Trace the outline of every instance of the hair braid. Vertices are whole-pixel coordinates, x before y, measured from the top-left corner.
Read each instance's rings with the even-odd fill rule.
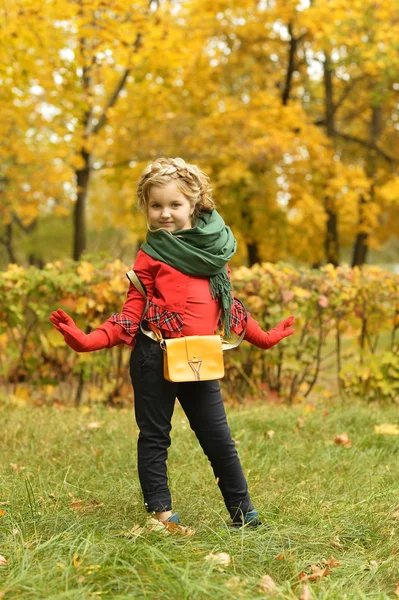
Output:
[[[153,186],[162,186],[174,180],[177,188],[186,196],[194,210],[192,217],[193,222],[198,215],[204,212],[209,212],[216,207],[211,194],[212,190],[209,177],[195,165],[185,162],[181,157],[171,158],[167,158],[161,157],[148,164],[141,174],[137,185],[138,209],[146,215],[150,191]]]

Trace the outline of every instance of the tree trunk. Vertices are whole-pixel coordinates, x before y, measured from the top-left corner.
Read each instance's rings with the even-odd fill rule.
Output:
[[[86,232],[86,208],[88,189],[91,172],[91,155],[82,149],[81,154],[85,165],[83,168],[76,171],[77,195],[77,199],[75,204],[73,217],[74,227],[73,254],[74,260],[79,260],[86,247],[86,241],[87,237]]]
[[[261,259],[260,260],[259,248],[258,244],[255,240],[254,242],[248,242],[247,245],[247,249],[249,265],[250,267],[254,265],[256,263],[260,263]]]
[[[298,40],[294,36],[293,30],[292,23],[288,23],[288,29],[290,36],[290,42],[288,60],[287,70],[285,83],[282,95],[282,105],[286,106],[290,97],[292,82],[293,75],[295,68],[295,61],[297,48],[297,44]]]
[[[368,238],[368,234],[364,232],[359,232],[356,237],[355,244],[354,243],[352,262],[352,267],[364,265],[367,259],[368,247],[367,242]],[[362,198],[360,201],[360,206],[366,203]]]
[[[375,195],[373,185],[371,185],[370,194],[370,201],[362,196],[360,197],[359,204],[358,231],[353,248],[352,267],[365,264],[367,257],[369,246],[369,233],[365,228],[366,223],[365,210],[369,202],[373,202]],[[375,147],[382,132],[382,110],[381,106],[372,106],[372,116],[370,126],[370,144],[371,148]],[[371,149],[366,163],[366,172],[368,177],[373,179],[376,170],[377,154],[375,150]]]
[[[8,259],[9,263],[17,264],[17,261],[13,244],[13,234],[12,221],[5,226],[5,232],[4,237],[0,239],[0,241],[5,247],[7,251]]]
[[[335,202],[333,198],[324,197],[324,205],[327,217],[325,244],[325,254],[326,262],[338,267],[339,261],[339,247],[338,224],[338,219],[335,208]],[[330,56],[326,52],[325,57],[324,72],[325,108],[326,134],[332,141],[333,147],[335,142],[334,137],[334,113],[333,90],[333,84]]]
[[[326,232],[325,245],[325,254],[326,262],[331,264],[335,266],[339,266],[339,249],[338,224],[337,214],[334,210],[327,206],[326,208],[327,218]],[[328,201],[326,199],[326,204]]]

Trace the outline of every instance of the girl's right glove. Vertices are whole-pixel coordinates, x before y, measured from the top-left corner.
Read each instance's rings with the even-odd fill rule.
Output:
[[[54,311],[49,319],[57,330],[63,335],[66,342],[71,348],[78,352],[88,352],[109,347],[109,338],[105,330],[97,329],[87,335],[80,329],[76,325],[72,318],[60,308],[56,311]]]
[[[293,334],[295,331],[291,326],[294,322],[295,316],[291,316],[279,323],[276,327],[269,331],[265,332],[260,328],[245,339],[256,346],[262,349],[268,349],[279,343],[283,339]]]

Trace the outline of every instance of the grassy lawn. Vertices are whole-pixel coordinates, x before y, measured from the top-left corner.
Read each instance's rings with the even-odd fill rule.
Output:
[[[399,435],[378,435],[373,426],[398,423],[398,407],[381,408],[362,405],[277,406],[254,404],[244,407],[227,407],[230,424],[249,481],[253,502],[270,527],[256,530],[233,530],[227,526],[228,516],[210,468],[179,406],[175,410],[168,468],[175,507],[182,521],[196,531],[189,536],[151,531],[142,503],[136,471],[136,428],[132,411],[97,408],[87,410],[1,406],[0,481],[0,552],[8,562],[0,568],[0,596],[1,600],[125,598],[149,599],[264,598],[270,595],[259,586],[262,576],[269,574],[278,588],[274,598],[353,599],[394,599],[399,576]],[[312,564],[324,569],[331,556],[341,564],[314,581],[307,580]],[[231,555],[230,565],[218,565],[205,557],[223,552]],[[346,432],[352,441],[351,447],[334,444],[333,437]]]

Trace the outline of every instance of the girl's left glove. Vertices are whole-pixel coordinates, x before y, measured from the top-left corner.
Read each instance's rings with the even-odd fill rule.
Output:
[[[246,335],[245,339],[254,345],[262,349],[268,349],[279,343],[283,339],[293,334],[295,330],[291,326],[294,322],[295,316],[291,316],[279,323],[276,327],[269,331],[265,332],[259,327],[259,329]]]
[[[86,335],[82,330],[78,328],[72,318],[60,308],[58,310],[53,312],[49,320],[51,321],[56,329],[62,333],[67,344],[73,349],[78,352],[88,352],[109,347],[109,338],[106,332],[100,329],[98,329]]]

